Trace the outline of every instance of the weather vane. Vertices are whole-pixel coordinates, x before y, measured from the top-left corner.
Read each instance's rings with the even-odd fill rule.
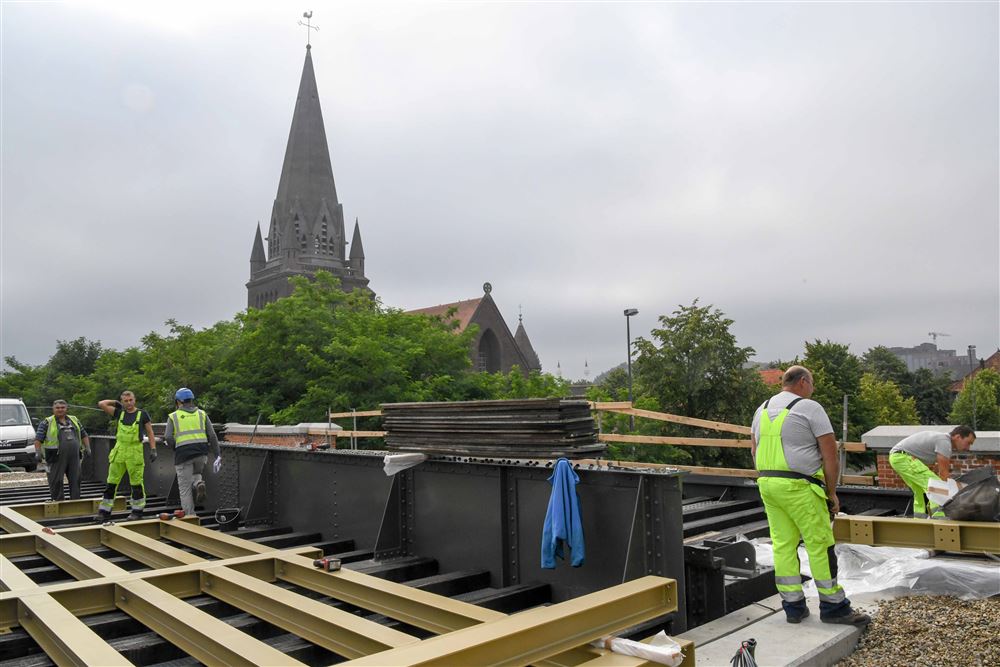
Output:
[[[314,30],[318,31],[320,27],[311,25],[311,20],[313,13],[311,10],[303,13],[303,18],[307,18],[306,22],[298,21],[298,25],[303,26],[307,28],[307,48],[311,48],[310,40],[311,36],[311,31]]]

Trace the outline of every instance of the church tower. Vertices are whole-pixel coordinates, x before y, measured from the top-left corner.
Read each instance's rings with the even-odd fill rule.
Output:
[[[311,48],[308,44],[280,177],[266,236],[266,257],[259,224],[250,257],[250,280],[246,285],[248,292],[248,307],[258,308],[292,293],[289,277],[297,275],[313,276],[319,270],[325,270],[338,277],[345,292],[357,288],[368,289],[369,280],[364,274],[364,257],[359,226],[356,220],[349,259],[347,255],[343,205],[338,201],[311,54]]]

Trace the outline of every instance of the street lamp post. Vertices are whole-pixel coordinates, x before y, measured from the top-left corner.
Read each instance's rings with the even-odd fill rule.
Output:
[[[970,366],[970,373],[967,382],[970,388],[972,399],[972,429],[975,430],[977,419],[976,390],[974,376],[976,361],[976,345],[968,345],[968,354]]]
[[[628,398],[630,405],[633,400],[633,391],[632,368],[631,360],[632,356],[632,351],[630,329],[630,317],[638,314],[638,310],[634,308],[628,308],[624,310],[624,315],[626,319],[627,341],[627,363],[628,385]],[[629,430],[634,431],[634,415],[630,415],[629,424]]]

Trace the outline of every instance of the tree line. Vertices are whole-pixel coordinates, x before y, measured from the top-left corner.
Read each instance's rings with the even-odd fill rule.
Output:
[[[149,333],[135,346],[116,351],[84,338],[59,342],[49,361],[36,367],[7,356],[8,371],[0,375],[0,395],[22,397],[29,406],[46,406],[59,397],[75,405],[90,406],[130,388],[157,422],[173,410],[173,394],[182,385],[191,388],[215,422],[282,424],[325,421],[326,410],[370,409],[387,402],[469,400],[569,396],[571,383],[547,373],[485,373],[472,370],[469,353],[477,329],[458,332],[455,320],[408,313],[385,307],[364,292],[344,293],[335,277],[320,271],[314,279],[293,278],[293,295],[199,330],[170,319],[167,334]],[[740,345],[731,330],[734,322],[713,306],[696,301],[659,318],[658,327],[634,343],[634,402],[636,407],[711,420],[749,425],[756,408],[777,389],[766,385],[751,361],[755,349]],[[805,343],[801,356],[771,364],[779,369],[798,362],[814,371],[816,395],[839,432],[844,394],[848,396],[849,440],[880,424],[972,423],[972,396],[975,391],[977,427],[982,430],[1000,429],[1000,375],[986,369],[954,399],[949,389],[950,381],[923,369],[913,373],[885,347],[874,347],[858,357],[841,343],[817,340]],[[610,457],[683,464],[749,467],[748,451],[728,448],[610,445]],[[628,400],[626,370],[618,368],[606,374],[587,396],[598,401]],[[716,432],[638,419],[637,434],[720,437]],[[107,419],[95,411],[75,411],[89,428],[99,432],[107,426]],[[602,414],[605,431],[628,431],[627,416]],[[361,423],[360,428],[378,428],[378,422]]]

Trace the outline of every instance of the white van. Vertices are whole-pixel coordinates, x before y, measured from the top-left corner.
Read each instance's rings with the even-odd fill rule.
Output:
[[[23,401],[12,398],[0,398],[0,464],[10,467],[16,466],[22,467],[29,472],[33,472],[37,466],[37,459],[34,446],[35,430]]]

